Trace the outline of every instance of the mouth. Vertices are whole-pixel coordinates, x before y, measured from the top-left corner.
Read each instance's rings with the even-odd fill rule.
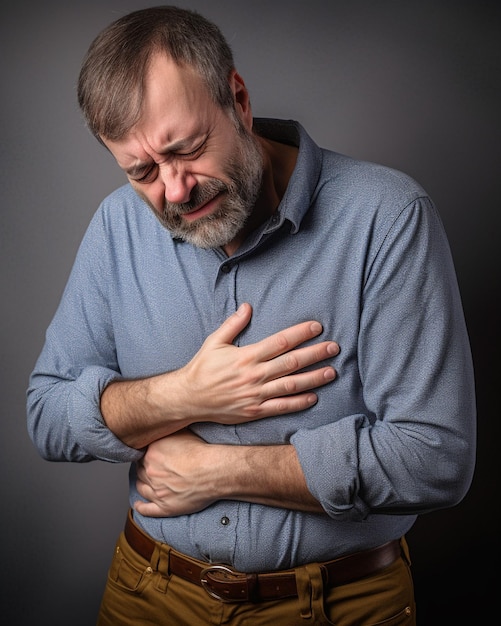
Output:
[[[211,214],[215,211],[223,194],[224,193],[220,192],[211,199],[200,206],[194,209],[189,212],[182,215],[183,219],[189,222],[191,222]]]

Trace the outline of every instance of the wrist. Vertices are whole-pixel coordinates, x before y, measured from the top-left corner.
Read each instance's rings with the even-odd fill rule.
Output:
[[[188,402],[188,394],[183,391],[184,387],[181,381],[181,374],[177,371],[157,375],[147,380],[148,384],[146,392],[146,404],[153,420],[157,423],[160,428],[163,426],[166,430],[162,436],[167,435],[187,427],[195,421],[190,414]]]

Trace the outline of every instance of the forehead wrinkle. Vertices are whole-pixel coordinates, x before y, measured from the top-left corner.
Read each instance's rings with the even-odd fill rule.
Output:
[[[147,129],[138,126],[134,132],[129,135],[134,137],[136,145],[154,160],[155,156],[163,156],[181,150],[192,147],[194,142],[206,137],[208,133],[204,131],[199,127],[191,132],[187,129],[187,134],[177,139],[170,139],[170,136],[176,135],[176,132],[170,132],[166,129],[160,129],[155,135],[151,134],[150,138],[148,138],[149,133]],[[135,155],[131,154],[132,158]]]

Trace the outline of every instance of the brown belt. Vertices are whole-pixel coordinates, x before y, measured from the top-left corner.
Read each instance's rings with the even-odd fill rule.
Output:
[[[203,587],[209,595],[224,602],[255,601],[273,600],[297,596],[296,580],[294,570],[247,574],[238,572],[224,565],[198,562],[171,549],[169,556],[169,565],[170,573]],[[374,574],[393,563],[401,555],[400,540],[394,540],[380,546],[320,564],[325,584],[329,587],[345,584]],[[124,530],[125,537],[130,546],[141,556],[149,561],[157,544],[134,524],[129,513]]]

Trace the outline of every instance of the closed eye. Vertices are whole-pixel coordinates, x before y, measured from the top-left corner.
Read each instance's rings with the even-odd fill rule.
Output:
[[[184,159],[189,159],[198,158],[203,150],[206,144],[207,138],[205,138],[203,142],[196,147],[195,149],[188,152],[172,152],[176,157]]]
[[[155,165],[156,166],[152,167],[145,172],[142,176],[138,177],[131,177],[131,181],[138,183],[146,183],[153,182],[154,178],[156,178],[156,174],[157,166]]]
[[[158,164],[153,164],[151,167],[143,166],[135,168],[128,173],[128,176],[132,183],[147,184],[153,182],[156,178],[158,168]],[[172,158],[184,160],[194,160],[200,157],[203,152],[208,139],[208,135],[195,149],[188,152],[182,152],[173,150],[165,154]]]

